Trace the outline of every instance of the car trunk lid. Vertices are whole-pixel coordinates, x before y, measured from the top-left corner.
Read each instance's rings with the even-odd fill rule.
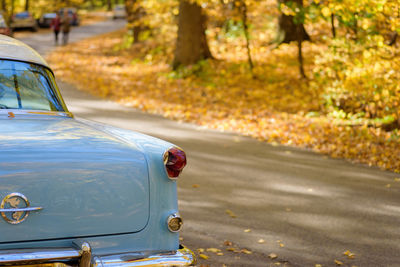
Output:
[[[105,235],[138,232],[146,226],[149,216],[149,183],[147,165],[144,153],[132,144],[128,144],[103,132],[70,118],[49,118],[44,119],[20,118],[0,120],[0,197],[2,201],[11,193],[22,193],[29,201],[31,207],[42,207],[43,209],[29,214],[25,221],[14,225],[0,219],[1,230],[0,242],[7,242]],[[19,208],[25,206],[24,201],[15,197],[13,205]],[[12,208],[12,203],[5,201],[4,208]],[[2,213],[10,219],[13,213]],[[24,214],[14,214],[14,217],[22,218]]]

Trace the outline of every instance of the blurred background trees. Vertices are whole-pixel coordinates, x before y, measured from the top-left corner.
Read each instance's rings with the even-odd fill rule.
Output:
[[[326,114],[334,118],[344,120],[353,125],[364,124],[390,131],[400,129],[400,51],[398,47],[398,35],[400,31],[400,2],[395,0],[200,0],[21,0],[1,0],[1,8],[11,16],[16,12],[28,10],[38,17],[45,12],[50,12],[66,6],[73,6],[82,10],[95,9],[111,10],[116,4],[125,4],[129,32],[124,39],[123,48],[140,44],[147,58],[163,57],[173,69],[182,71],[189,70],[197,75],[207,71],[208,62],[219,61],[237,64],[244,67],[243,75],[250,75],[251,79],[271,80],[265,69],[274,65],[287,64],[288,70],[294,65],[298,67],[297,79],[307,91],[312,92],[314,100],[308,111]],[[271,55],[282,60],[273,62]]]
[[[299,76],[315,94],[320,104],[317,112],[322,112],[341,119],[346,119],[355,124],[365,123],[371,126],[387,129],[396,129],[400,127],[399,107],[400,103],[399,70],[399,51],[397,47],[398,34],[400,30],[400,2],[395,0],[269,0],[265,1],[249,0],[199,0],[163,1],[142,1],[146,8],[146,20],[159,22],[146,25],[158,31],[156,38],[165,38],[165,53],[171,55],[170,63],[175,70],[179,66],[194,65],[207,59],[225,60],[222,51],[233,53],[243,51],[250,72],[254,78],[264,75],[260,68],[268,58],[262,59],[262,51],[279,48],[284,44],[297,47],[297,56]],[[170,49],[172,39],[174,39],[174,49]],[[133,0],[127,0],[126,5],[129,12],[129,3]],[[135,42],[141,38],[135,33]],[[253,52],[257,59],[253,61]],[[213,44],[210,49],[209,42]]]
[[[39,17],[44,13],[49,12],[53,12],[63,7],[75,7],[79,8],[83,10],[101,8],[111,11],[114,5],[119,4],[124,4],[124,0],[1,0],[1,9],[11,16],[16,12],[29,11],[33,13],[35,17]]]

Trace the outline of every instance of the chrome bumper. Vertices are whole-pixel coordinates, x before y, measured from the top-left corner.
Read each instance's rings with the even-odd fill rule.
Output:
[[[117,255],[99,256],[92,256],[90,245],[86,242],[82,242],[78,244],[74,242],[75,248],[62,248],[38,249],[0,250],[0,266],[42,267],[118,267],[139,267],[176,266],[191,266],[196,264],[196,259],[193,253],[187,248],[182,246],[177,251],[155,254],[131,253],[126,253]]]

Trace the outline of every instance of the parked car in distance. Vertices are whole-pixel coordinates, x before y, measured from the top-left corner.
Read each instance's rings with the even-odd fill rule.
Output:
[[[55,13],[45,13],[40,17],[38,21],[39,27],[44,28],[49,28],[53,19],[56,18],[57,14]]]
[[[186,163],[186,156],[182,149],[162,140],[142,134],[91,121],[76,118],[68,111],[56,83],[54,74],[45,61],[38,53],[21,42],[6,36],[0,35],[0,202],[0,266],[108,267],[163,266],[187,266],[195,264],[195,257],[190,250],[180,245],[179,234],[182,224],[177,202],[177,181]]]
[[[9,26],[7,22],[7,21],[6,17],[2,11],[0,11],[0,34],[7,35],[7,36],[11,36],[13,35],[13,31],[12,30]]]
[[[125,6],[123,5],[116,5],[113,10],[113,19],[120,19],[120,18],[122,19],[126,17],[126,13]]]
[[[65,8],[61,8],[59,11],[60,16],[63,16],[66,9],[67,11],[69,16],[71,20],[71,25],[75,26],[79,26],[80,24],[80,19],[76,8],[71,7],[67,7]]]
[[[33,16],[30,12],[24,11],[25,12],[20,12],[13,15],[11,19],[10,26],[13,30],[18,29],[29,29],[33,31],[37,31],[38,27],[36,19]]]

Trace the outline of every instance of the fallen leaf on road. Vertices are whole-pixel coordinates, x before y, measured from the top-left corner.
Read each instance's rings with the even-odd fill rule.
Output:
[[[197,184],[193,184],[192,187],[195,188],[199,188],[201,186]]]
[[[199,254],[199,257],[203,259],[208,260],[209,258],[210,257],[204,254]]]
[[[349,258],[353,259],[355,256],[355,254],[351,252],[348,250],[343,253],[343,254],[347,256]]]
[[[320,264],[315,264],[315,267],[322,267],[322,265]]]
[[[279,256],[278,255],[274,253],[271,253],[267,256],[271,259],[275,259]]]
[[[224,240],[224,245],[227,246],[232,246],[232,242],[227,240],[225,242]]]
[[[291,211],[291,208],[286,208],[286,211],[289,212]]]
[[[387,184],[386,187],[389,188],[391,187],[391,184]]]
[[[265,240],[264,239],[260,239],[259,238],[258,243],[261,244],[265,243]]]
[[[179,237],[179,241],[183,241],[184,240],[183,237]]]
[[[230,247],[225,250],[234,252],[237,250],[235,248],[231,247]]]
[[[343,265],[343,262],[340,261],[335,259],[334,261],[336,265]]]
[[[202,248],[198,248],[197,250],[199,253],[203,253],[205,250]]]
[[[216,253],[221,252],[221,250],[217,248],[207,248],[206,251],[209,252]]]
[[[279,244],[280,247],[284,247],[285,245],[282,243]]]
[[[215,255],[221,256],[225,255],[221,252],[220,252]]]
[[[251,232],[251,229],[245,229],[244,232],[246,233]]]
[[[247,255],[252,254],[252,252],[246,249],[242,249],[241,252],[245,254],[249,254]]]
[[[394,178],[395,183],[396,182],[400,182],[400,178]]]
[[[234,218],[238,217],[230,210],[228,209],[225,211],[226,213],[227,214],[231,217]]]

